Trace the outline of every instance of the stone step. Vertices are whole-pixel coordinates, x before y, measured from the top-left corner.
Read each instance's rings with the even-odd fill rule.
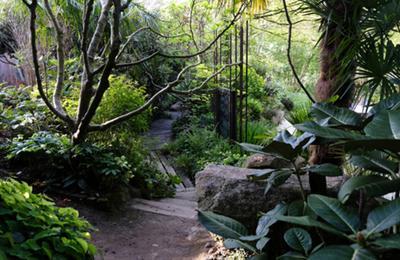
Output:
[[[170,199],[166,199],[166,201],[160,200],[159,201],[139,199],[133,199],[130,207],[135,209],[157,214],[180,217],[190,219],[197,219],[197,214],[196,209],[192,204],[183,206],[182,204],[187,204],[191,201],[182,202],[185,200]]]
[[[184,191],[177,192],[175,196],[175,199],[186,200],[192,201],[197,203],[197,197],[196,192],[195,190],[191,190],[191,188],[189,189],[187,189]],[[190,191],[187,191],[188,190]]]

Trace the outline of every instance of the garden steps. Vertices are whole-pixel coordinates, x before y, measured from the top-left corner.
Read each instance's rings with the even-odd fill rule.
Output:
[[[177,196],[174,198],[169,198],[158,200],[134,199],[130,202],[132,202],[130,206],[131,208],[139,210],[146,212],[154,213],[162,215],[170,216],[174,216],[189,219],[197,219],[197,203],[195,197],[195,192],[191,191],[189,192],[183,191],[181,192],[177,192]]]

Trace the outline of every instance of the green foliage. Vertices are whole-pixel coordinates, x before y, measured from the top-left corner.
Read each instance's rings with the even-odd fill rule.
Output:
[[[9,87],[0,86],[0,135],[10,138],[19,134],[29,135],[36,131],[45,129],[54,126],[56,122],[51,121],[52,117],[48,114],[44,103],[31,95],[29,89],[25,88],[19,88],[11,86]]]
[[[165,147],[165,151],[174,157],[175,164],[190,176],[194,178],[194,174],[204,168],[208,163],[216,163],[234,165],[242,160],[243,158],[239,148],[231,144],[225,139],[217,135],[214,131],[202,129],[193,130],[179,134],[176,140]]]
[[[249,121],[247,127],[247,135],[246,139],[248,143],[253,144],[264,144],[269,141],[275,137],[277,133],[276,126],[271,123],[270,122],[265,120],[260,120],[262,121]]]
[[[86,221],[80,218],[77,211],[71,208],[57,208],[52,201],[45,196],[32,193],[32,188],[25,183],[21,183],[11,179],[7,180],[0,180],[0,259],[93,259],[96,252],[95,246],[89,242],[90,236],[89,232],[91,228],[90,224]]]
[[[306,103],[307,104],[302,104],[295,106],[294,110],[290,111],[289,115],[287,118],[287,119],[292,125],[303,123],[312,119],[310,115],[311,105]]]
[[[66,136],[47,132],[37,132],[29,138],[25,139],[21,136],[14,138],[8,147],[8,153],[7,157],[14,165],[23,166],[28,166],[33,175],[29,177],[35,178],[34,176],[45,179],[51,183],[54,182],[64,188],[78,187],[85,190],[89,187],[103,191],[115,188],[122,183],[127,183],[132,176],[131,166],[127,161],[125,156],[118,156],[110,151],[93,144],[84,143],[78,146],[72,146],[69,140]]]
[[[283,234],[284,239],[292,251],[287,252],[278,259],[318,259],[323,256],[332,259],[340,257],[347,259],[353,258],[368,259],[390,259],[397,254],[399,237],[396,232],[397,227],[400,223],[400,197],[390,201],[379,198],[380,203],[367,207],[362,203],[358,205],[358,209],[352,205],[345,204],[353,194],[358,193],[364,199],[372,199],[400,190],[400,182],[397,174],[400,158],[398,154],[399,125],[400,119],[398,115],[398,96],[377,104],[369,115],[364,116],[347,109],[335,107],[329,104],[314,104],[311,111],[316,121],[311,124],[305,122],[297,127],[308,132],[298,137],[293,136],[286,132],[280,133],[271,143],[264,146],[259,146],[251,144],[240,144],[248,151],[273,154],[293,163],[293,168],[277,169],[267,169],[249,177],[256,181],[266,181],[266,193],[273,186],[282,185],[292,174],[297,175],[303,200],[291,202],[282,214],[266,217],[267,221],[271,219],[291,224],[296,226],[300,225],[308,229],[291,228]],[[358,168],[360,175],[351,177],[341,188],[336,198],[313,194],[306,197],[300,175],[307,174],[319,174],[325,176],[340,176],[343,172],[340,167],[329,163],[309,166],[296,166],[295,162],[301,151],[310,144],[321,144],[341,147],[352,158],[349,162]],[[262,238],[258,236],[251,236],[251,239],[241,237],[235,245],[250,251],[260,256],[265,252],[254,250],[255,243],[245,244]],[[319,230],[319,244],[312,249],[314,236],[308,234],[315,228]],[[266,229],[260,227],[261,220],[267,216],[263,215],[260,219],[257,231]],[[369,150],[365,151],[359,149],[367,146]],[[229,236],[229,246],[233,245]],[[330,235],[338,238],[331,240]],[[218,221],[218,217],[214,217],[214,221]]]
[[[144,104],[146,100],[146,89],[143,87],[138,87],[136,83],[122,75],[118,76],[112,75],[110,78],[110,87],[106,93],[96,113],[94,121],[97,122],[103,122],[115,117],[133,110]],[[138,133],[142,132],[148,129],[151,116],[151,110],[146,110],[146,111],[128,120],[118,127],[126,131]]]

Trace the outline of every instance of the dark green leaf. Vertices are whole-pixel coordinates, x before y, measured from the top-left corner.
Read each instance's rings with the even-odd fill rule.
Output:
[[[394,234],[396,235],[391,235],[387,237],[378,238],[372,242],[373,244],[382,248],[389,249],[399,249],[400,251],[400,234]]]
[[[288,216],[309,216],[315,219],[317,218],[317,216],[308,206],[303,200],[298,200],[291,202],[288,207]]]
[[[285,242],[293,249],[297,251],[304,252],[306,255],[312,247],[312,241],[311,237],[307,231],[301,228],[291,228],[285,232],[284,237]]]
[[[356,210],[348,208],[341,204],[339,200],[321,195],[312,194],[308,196],[308,204],[311,209],[320,217],[333,226],[342,231],[347,233],[350,232],[355,234],[358,230],[360,223]]]
[[[331,226],[324,223],[318,221],[314,219],[309,216],[296,217],[286,216],[276,216],[279,221],[287,222],[293,224],[301,225],[303,226],[314,227],[322,229],[333,234],[347,238],[347,235],[344,233],[339,231],[335,228]]]
[[[281,170],[275,171],[268,177],[267,182],[266,188],[265,190],[265,194],[267,194],[272,187],[276,187],[285,183],[288,178],[293,174],[293,170],[291,169],[283,169]]]
[[[229,249],[231,249],[242,248],[250,251],[254,253],[257,253],[257,249],[253,246],[247,243],[234,239],[229,238],[224,240],[224,246]]]
[[[400,190],[400,179],[390,180],[381,176],[369,175],[367,176],[358,176],[352,177],[347,181],[344,184],[341,188],[338,194],[338,199],[344,203],[354,191],[363,191],[368,197],[381,196],[394,191]]]
[[[331,245],[333,246],[328,246],[319,250],[311,255],[308,260],[340,260],[372,260],[377,258],[372,254],[372,253],[365,249],[353,249],[353,248],[349,246],[339,245]]]
[[[361,126],[363,119],[361,115],[349,109],[345,108],[341,108],[329,103],[314,103],[311,112],[314,117],[318,120],[329,119],[329,125],[334,125],[355,126]]]
[[[307,170],[312,173],[316,173],[320,175],[327,176],[340,176],[343,174],[341,168],[338,166],[333,164],[327,163],[323,164],[315,165],[310,166]]]
[[[223,237],[224,238],[228,238],[239,239],[239,237],[248,235],[248,229],[239,222],[231,218],[220,215],[210,212],[198,211],[198,217],[199,221],[205,228],[211,232]]]
[[[305,122],[307,123],[295,125],[296,128],[302,131],[310,133],[323,138],[335,140],[345,140],[364,139],[368,139],[364,136],[353,132],[347,131],[321,126],[314,122]]]
[[[371,235],[371,234],[379,232],[389,228],[396,224],[400,223],[400,199],[396,199],[385,204],[375,209],[369,213],[367,220],[367,229],[368,233],[367,236]]]
[[[363,168],[364,169],[382,173],[390,174],[394,174],[397,170],[397,163],[396,163],[392,161],[388,160],[383,152],[374,151],[372,152],[360,154],[356,154],[352,155],[350,160],[348,161],[352,164],[357,167]]]
[[[370,109],[372,110],[368,111],[373,115],[375,115],[381,112],[381,111],[390,110],[396,110],[400,109],[400,94],[396,94],[387,99],[381,101],[376,105]]]
[[[262,216],[260,217],[256,230],[256,234],[265,236],[268,232],[269,227],[276,223],[277,221],[276,217],[280,215],[281,215],[285,214],[287,210],[287,205],[281,203],[277,205],[273,209],[269,211]]]
[[[261,251],[262,251],[268,242],[269,242],[270,238],[266,237],[264,237],[260,239],[256,244],[256,248]]]
[[[397,111],[383,111],[373,118],[373,119],[364,129],[366,135],[378,139],[400,139],[400,113]]]

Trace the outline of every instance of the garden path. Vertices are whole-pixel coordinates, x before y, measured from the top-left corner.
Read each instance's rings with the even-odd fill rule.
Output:
[[[155,259],[167,260],[202,259],[209,259],[211,254],[215,253],[217,247],[210,235],[198,222],[196,218],[197,203],[195,190],[189,179],[183,177],[183,183],[176,186],[176,197],[158,200],[132,199],[123,211],[111,213],[96,211],[91,208],[77,206],[78,210],[99,230],[93,234],[93,240],[101,254],[98,259],[150,260]],[[145,137],[145,144],[151,152],[151,159],[161,171],[171,174],[177,174],[169,163],[169,159],[158,152],[161,147],[172,139],[172,127],[173,121],[180,116],[180,112],[169,111],[169,117],[160,119],[153,122],[149,131]]]

